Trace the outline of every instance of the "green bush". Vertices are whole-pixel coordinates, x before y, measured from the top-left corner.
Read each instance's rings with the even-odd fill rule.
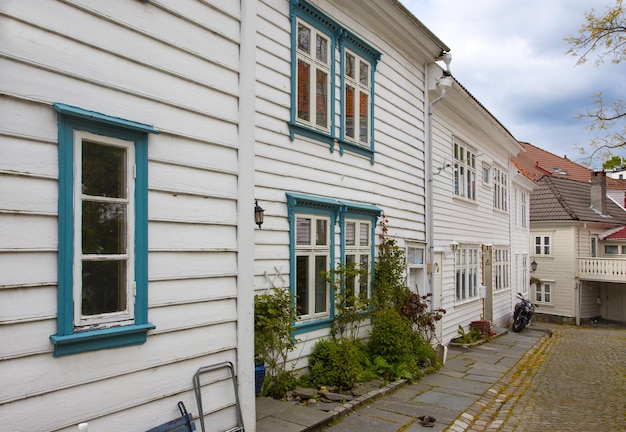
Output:
[[[309,364],[311,375],[311,380],[318,384],[336,386],[342,389],[350,389],[360,380],[364,370],[362,364],[364,360],[364,351],[360,349],[358,343],[347,339],[325,339],[317,341],[309,358]]]
[[[373,327],[368,345],[370,354],[374,358],[379,355],[391,364],[412,363],[413,341],[413,333],[411,329],[409,321],[403,318],[395,308],[387,307],[376,312],[373,321]]]

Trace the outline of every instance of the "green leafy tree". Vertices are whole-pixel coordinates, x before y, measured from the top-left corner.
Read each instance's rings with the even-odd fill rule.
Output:
[[[577,65],[584,64],[593,56],[597,67],[607,60],[614,64],[619,64],[626,59],[626,16],[622,0],[616,0],[614,7],[608,7],[604,13],[597,13],[593,8],[584,15],[585,21],[576,36],[568,36],[565,40],[571,47],[566,53],[578,57]],[[605,135],[593,139],[590,145],[592,150],[588,157],[591,161],[597,154],[606,160],[612,156],[612,150],[626,146],[625,138],[626,124],[626,102],[618,97],[614,101],[609,101],[600,93],[595,94],[594,107],[579,115],[579,118],[589,121],[588,129]],[[588,154],[584,148],[580,148],[581,153]]]
[[[602,168],[605,170],[609,170],[623,166],[625,163],[623,158],[619,156],[613,156],[613,157],[603,163]]]

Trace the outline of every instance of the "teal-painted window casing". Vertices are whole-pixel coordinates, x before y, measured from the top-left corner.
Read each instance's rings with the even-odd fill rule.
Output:
[[[58,115],[59,176],[59,228],[57,316],[57,333],[50,336],[55,356],[59,356],[103,349],[142,344],[146,341],[148,330],[156,328],[148,320],[148,133],[159,133],[151,126],[55,102]],[[112,285],[106,286],[107,294],[117,294],[116,300],[103,300],[88,306],[83,293],[83,284],[91,286],[89,293],[95,292],[94,284],[103,287],[107,279]],[[110,175],[113,181],[97,181],[97,176],[88,176],[97,169]],[[103,231],[98,232],[103,219],[109,223]],[[119,272],[117,277],[109,276],[112,268]],[[94,161],[105,161],[99,166],[89,165]],[[116,173],[119,177],[119,182],[113,178]],[[105,236],[112,230],[116,234]]]
[[[375,93],[375,78],[376,66],[381,56],[380,52],[312,4],[305,0],[290,0],[290,12],[292,39],[291,68],[292,79],[291,86],[291,117],[289,123],[290,137],[292,141],[298,135],[319,141],[328,145],[332,153],[338,144],[341,156],[347,151],[368,157],[373,165],[375,152],[374,121]],[[350,74],[346,75],[346,55],[356,59],[359,65],[363,64],[360,77],[353,77],[363,85],[355,91],[350,79]],[[338,101],[340,108],[339,125],[336,124],[336,107]],[[352,112],[356,125],[352,124],[347,111]],[[355,104],[347,101],[348,95],[353,95]],[[313,47],[317,47],[316,54],[312,53]],[[336,91],[338,79],[340,91]]]
[[[302,296],[307,295],[315,301],[315,295],[308,291],[315,290],[315,277],[320,276],[310,272],[302,273],[300,266],[322,256],[327,257],[328,263],[324,270],[328,271],[337,261],[346,265],[346,222],[364,221],[369,231],[369,259],[367,263],[369,270],[369,282],[366,287],[371,291],[374,272],[375,240],[375,229],[378,218],[382,212],[380,208],[370,204],[358,203],[324,197],[287,192],[288,217],[290,226],[290,285],[294,303],[299,311],[300,318],[294,323],[294,335],[329,327],[333,321],[335,312],[334,303],[334,294],[326,282],[323,290],[317,289],[318,299],[323,299],[323,293],[327,293],[328,299],[324,298],[322,307],[303,316],[300,311],[303,307],[315,307],[302,302]],[[328,240],[328,247],[322,240],[322,245],[316,248],[311,239],[310,244],[298,238],[302,232],[301,227],[314,226],[308,220],[318,220],[321,226],[325,226],[323,221],[328,221],[328,235],[323,238]],[[339,226],[339,245],[336,244],[336,230]],[[316,232],[312,229],[311,234],[305,229],[305,239]],[[337,251],[340,255],[339,261],[335,260]]]

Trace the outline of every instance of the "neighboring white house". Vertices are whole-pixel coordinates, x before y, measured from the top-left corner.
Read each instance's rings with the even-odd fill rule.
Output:
[[[89,431],[144,431],[180,416],[176,402],[181,401],[197,416],[191,378],[200,367],[224,361],[233,361],[238,372],[245,423],[253,431],[254,409],[252,333],[254,221],[253,206],[255,9],[257,1],[156,2],[138,1],[33,1],[7,0],[0,4],[0,231],[0,430],[11,431],[74,431],[81,422],[89,423]],[[228,380],[205,386],[205,411],[218,429],[233,423],[233,396]]]
[[[572,180],[545,176],[538,180],[540,187],[531,195],[531,258],[538,263],[536,275],[542,282],[532,290],[532,300],[540,305],[538,312],[547,319],[580,324],[581,321],[600,318],[626,323],[626,240],[623,229],[626,222],[626,211],[606,195],[606,178],[604,172],[597,172],[589,183]]]
[[[495,325],[507,325],[512,314],[514,295],[528,279],[524,268],[528,262],[528,199],[534,183],[522,177],[510,158],[522,150],[517,140],[456,80],[444,99],[433,106],[433,167],[434,265],[433,288],[436,296],[441,296],[443,307],[447,312],[443,321],[442,340],[447,341],[456,336],[459,325],[467,329],[472,321],[484,319]]]

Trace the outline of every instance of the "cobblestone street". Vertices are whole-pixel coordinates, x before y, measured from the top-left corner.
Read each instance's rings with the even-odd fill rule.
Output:
[[[547,339],[535,350],[530,352],[479,400],[470,407],[448,430],[453,431],[583,431],[626,431],[626,329],[597,326],[589,328],[553,326],[553,337]]]

